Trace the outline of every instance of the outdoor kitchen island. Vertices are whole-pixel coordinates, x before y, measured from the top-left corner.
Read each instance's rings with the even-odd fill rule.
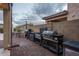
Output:
[[[30,31],[29,36],[30,34],[29,39],[35,42],[38,42],[36,41],[40,42],[38,44],[43,47],[53,52],[57,55],[63,55],[63,36],[65,35],[60,34],[59,35],[57,31],[44,31],[41,33],[37,33],[31,32]],[[38,41],[38,40],[39,40],[40,41]]]
[[[66,49],[69,49],[69,51],[72,50],[70,53],[73,53],[71,54],[67,53],[68,56],[69,54],[69,56],[73,54],[73,56],[79,56],[79,41],[67,40],[64,42],[63,43],[64,50],[63,48],[64,52],[63,56],[64,55],[66,55]]]
[[[43,36],[43,40],[41,44],[42,44],[42,46],[57,54],[58,55],[63,55],[63,36],[65,35],[56,34],[58,35],[52,35],[52,39],[51,39],[47,37]]]

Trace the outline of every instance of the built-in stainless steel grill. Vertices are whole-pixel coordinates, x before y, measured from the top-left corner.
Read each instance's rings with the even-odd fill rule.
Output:
[[[28,32],[28,35],[29,39],[35,42],[37,42],[42,46],[47,48],[54,52],[58,55],[64,54],[63,53],[63,43],[62,45],[63,41],[63,35],[60,34],[56,31],[44,31],[42,32],[35,32],[37,33],[33,32]]]
[[[51,50],[56,53],[58,54],[56,55],[60,55],[63,54],[63,43],[62,45],[63,41],[63,35],[59,34],[57,33],[59,32],[53,31],[44,31],[42,34],[43,39],[41,44],[45,47]]]
[[[59,34],[55,31],[44,31],[42,34],[43,38],[46,39],[46,38],[49,39],[54,39],[53,36]]]
[[[41,40],[41,33],[35,33],[35,38],[36,38],[40,40]]]

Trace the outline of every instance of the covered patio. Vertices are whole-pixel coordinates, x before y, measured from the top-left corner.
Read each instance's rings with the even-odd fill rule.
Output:
[[[56,55],[58,54],[54,53],[48,49],[44,47],[43,47],[41,42],[45,43],[47,46],[48,44],[46,43],[50,43],[52,45],[53,45],[52,42],[54,42],[55,41],[56,43],[58,46],[54,46],[57,47],[57,51],[55,52],[59,52],[58,48],[60,48],[58,47],[62,48],[62,54],[64,55],[64,51],[65,52],[65,56],[75,56],[79,55],[79,53],[77,52],[75,52],[72,50],[64,47],[66,49],[64,50],[62,47],[64,46],[63,45],[64,45],[63,42],[65,41],[62,41],[62,43],[60,41],[57,41],[57,39],[61,38],[62,39],[62,38],[65,39],[59,35],[57,35],[53,36],[57,38],[56,41],[55,40],[50,40],[49,39],[46,41],[42,41],[45,39],[42,40],[42,37],[41,40],[38,42],[40,43],[32,41],[35,40],[36,40],[34,35],[35,35],[36,32],[32,32],[30,38],[25,37],[25,35],[24,33],[21,34],[24,34],[24,36],[22,35],[21,37],[20,33],[21,35],[20,31],[18,32],[20,36],[16,37],[16,34],[12,32],[12,4],[8,3],[0,3],[0,9],[3,10],[3,14],[4,18],[3,17],[4,25],[4,29],[3,27],[4,31],[4,35],[0,33],[0,55],[2,55],[6,56],[4,55],[9,56],[58,56]],[[60,29],[62,33],[64,33],[64,34],[66,37],[69,36],[68,39],[69,38],[74,38],[78,40],[79,36],[78,38],[78,33],[75,31],[77,30],[78,31],[77,27],[78,26],[78,23],[75,23],[79,21],[78,20],[74,22],[75,21],[70,21],[69,23],[69,21],[67,22],[69,24],[67,24],[66,24],[67,23],[65,21],[67,21],[67,15],[68,17],[67,13],[68,15],[67,11],[64,11],[64,13],[61,12],[57,14],[43,18],[46,19],[47,22],[50,23],[51,26],[47,26],[51,28],[50,30],[52,31],[54,29],[56,30],[57,29],[59,30]],[[72,44],[71,47],[72,47],[72,45],[75,45],[74,47],[79,48],[77,47],[79,46],[73,42],[71,40],[71,45]],[[65,22],[65,23],[62,23],[65,24],[63,27],[62,28],[60,24],[59,26],[59,22],[61,22],[61,21]],[[70,37],[69,35],[72,33],[73,33],[73,30],[75,34],[71,36]],[[66,28],[65,26],[66,26],[67,25],[67,26],[68,27],[69,25],[69,30],[68,28],[67,29],[64,28]],[[71,25],[73,22],[74,28],[72,26],[71,28]],[[58,43],[62,44],[62,45],[63,46],[60,46],[57,44],[60,44]],[[56,22],[55,23],[53,26],[52,22]],[[67,33],[70,29],[71,32]],[[65,32],[65,33],[63,32],[67,30],[67,32]],[[74,26],[74,24],[74,23],[77,24],[77,26],[75,24]],[[41,37],[41,33],[40,32],[40,37]],[[64,31],[61,29],[65,29]],[[49,42],[47,41],[52,41],[50,42],[52,43]],[[51,27],[54,26],[53,28]],[[54,27],[57,26],[56,28]],[[76,28],[76,30],[74,29],[75,28]],[[68,44],[70,43],[69,41]],[[61,16],[63,17],[60,17]],[[51,19],[52,18],[54,19]],[[49,19],[51,20],[48,20]],[[72,28],[72,31],[71,30]],[[65,34],[66,33],[68,34]],[[72,43],[73,43],[75,44],[73,44]]]

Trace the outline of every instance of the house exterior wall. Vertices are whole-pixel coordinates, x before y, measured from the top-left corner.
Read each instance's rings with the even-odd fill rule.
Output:
[[[53,23],[53,30],[56,30],[60,33],[64,34],[64,38],[66,38],[72,40],[79,41],[79,20],[75,20],[71,21],[66,21]]]
[[[22,30],[26,30],[26,25],[20,25],[22,26],[17,26],[16,29]],[[33,25],[32,27],[30,24],[27,24],[27,29],[33,29]]]
[[[36,26],[33,26],[32,30],[35,32],[39,32],[39,30],[40,28]]]
[[[54,28],[52,30],[57,30],[60,33],[64,34],[64,37],[71,40],[79,41],[79,4],[78,3],[75,4],[75,3],[73,4],[72,2],[71,4],[68,4],[68,15],[67,15],[67,21],[61,21],[61,22],[52,22],[52,24],[51,24],[51,20],[50,23],[47,22],[46,21],[47,25],[50,25],[48,26],[48,29],[50,26],[53,26],[51,28]],[[50,19],[49,20],[50,20]]]
[[[39,32],[40,30],[40,28],[42,28],[46,27],[46,24],[34,25],[32,25],[28,24],[27,27],[27,29],[32,29],[33,32]],[[26,25],[22,25],[22,26],[15,27],[21,30],[26,30]]]
[[[52,30],[53,28],[53,22],[50,22],[46,21],[46,25],[48,29],[48,30]]]
[[[39,25],[34,25],[33,28],[34,33],[35,32],[39,32],[40,30],[40,28],[45,28],[46,26],[46,24],[41,24]]]
[[[68,18],[69,22],[70,20],[74,20],[79,19],[79,3],[69,3],[68,6]]]
[[[48,24],[47,22],[47,25],[49,29],[52,28],[51,30],[55,30],[58,31],[58,32],[63,34],[65,38],[72,40],[74,40],[79,41],[79,20],[71,20],[73,21],[68,21],[56,22],[51,22]],[[51,25],[51,27],[49,26]],[[51,23],[52,23],[53,24],[51,24]]]
[[[62,21],[57,21],[59,22],[55,21],[46,21],[48,30],[53,30],[53,23],[57,23],[62,22]],[[64,21],[67,21],[67,14],[66,16],[65,14],[66,17],[64,18],[63,18],[63,22]],[[62,20],[62,19],[62,18],[60,19],[57,20]],[[50,19],[48,20],[52,20],[54,19]],[[63,16],[59,16],[61,17],[62,17]]]

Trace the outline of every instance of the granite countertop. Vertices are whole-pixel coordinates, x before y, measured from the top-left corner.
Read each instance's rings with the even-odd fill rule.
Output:
[[[68,46],[77,50],[79,49],[79,41],[67,40],[68,41],[64,41],[63,44],[66,46]]]

